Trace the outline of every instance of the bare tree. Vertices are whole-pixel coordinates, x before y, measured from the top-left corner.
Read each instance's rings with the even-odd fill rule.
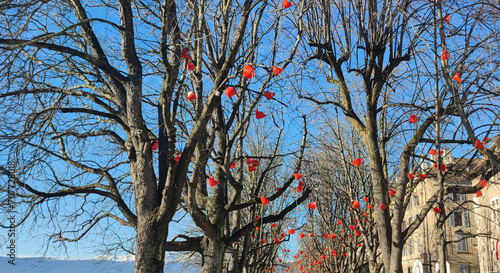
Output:
[[[2,149],[15,147],[22,155],[18,161],[24,166],[15,173],[6,168],[1,169],[4,175],[14,176],[18,189],[18,203],[24,214],[17,225],[39,215],[37,220],[52,223],[56,232],[50,237],[58,242],[78,241],[90,233],[109,228],[100,224],[110,220],[136,231],[136,238],[122,238],[118,245],[136,256],[135,272],[163,272],[165,251],[190,249],[204,254],[204,272],[220,272],[225,248],[252,231],[258,222],[252,221],[229,232],[228,219],[230,213],[258,205],[266,172],[274,168],[273,159],[279,156],[278,149],[271,153],[259,155],[244,154],[248,124],[255,119],[256,107],[273,85],[280,87],[279,69],[285,69],[294,57],[301,35],[300,26],[294,25],[285,32],[283,26],[291,24],[287,17],[292,12],[267,1],[221,2],[216,4],[205,1],[91,1],[70,0],[66,1],[13,1],[0,3],[0,45],[2,69],[0,103],[3,110],[1,139]],[[187,209],[194,222],[203,232],[202,236],[182,241],[167,242],[169,224],[181,205]],[[237,161],[241,170],[247,158],[254,159],[260,156],[270,157],[258,180],[258,186],[241,201],[242,192],[248,189],[243,171],[235,178],[231,175],[232,163]],[[264,223],[277,221],[306,199],[311,190],[306,188],[296,200],[276,213],[263,218]],[[281,196],[294,179],[288,174],[282,190],[268,197],[272,201]],[[241,76],[244,67],[251,63],[258,77]],[[63,209],[58,205],[68,199],[76,200],[75,210]],[[305,146],[295,145],[296,170],[300,167],[300,157],[297,153]],[[238,94],[230,99],[225,93],[228,87],[235,87]],[[220,182],[208,192],[207,181],[210,177]],[[45,205],[52,208],[46,218],[42,218]],[[268,117],[281,114],[278,107]]]

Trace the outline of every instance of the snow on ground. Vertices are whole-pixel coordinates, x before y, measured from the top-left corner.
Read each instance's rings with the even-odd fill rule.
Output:
[[[31,258],[15,258],[15,265],[8,263],[10,258],[6,257],[0,257],[0,272],[3,273],[82,273],[133,273],[134,263],[128,259],[122,260],[100,260],[96,259],[82,260],[71,260],[44,258],[39,257]],[[165,272],[186,273],[195,273],[199,272],[199,269],[191,265],[180,262],[170,262],[165,265]]]

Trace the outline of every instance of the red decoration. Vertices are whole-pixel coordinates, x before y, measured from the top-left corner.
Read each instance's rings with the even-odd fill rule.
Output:
[[[236,163],[234,162],[232,162],[229,167],[229,169],[234,169],[236,167]]]
[[[430,150],[429,154],[432,155],[436,155],[436,151],[437,150],[433,149],[431,150]]]
[[[453,79],[459,83],[461,82],[461,78],[460,73],[456,73],[453,77]]]
[[[409,119],[409,123],[411,124],[416,123],[418,119],[416,114],[412,115],[411,115]]]
[[[409,175],[408,173],[408,178],[411,180],[415,178],[415,175],[411,173]]]
[[[153,140],[151,145],[151,149],[154,151],[156,151],[158,148],[158,142],[157,140]]]
[[[440,57],[442,59],[440,60],[445,60],[445,61],[449,59],[450,58],[450,54],[447,50],[443,50]]]
[[[357,200],[353,202],[353,208],[358,209],[360,209],[360,205],[359,200],[358,202]]]
[[[353,225],[349,225],[349,229],[354,230],[355,230],[355,226]]]
[[[484,146],[479,139],[476,139],[474,146],[476,149],[480,150],[484,150]]]
[[[340,225],[342,224],[342,220],[339,220],[337,224]]]
[[[427,177],[427,175],[425,174],[419,174],[420,181],[421,180],[425,180]]]
[[[266,91],[263,93],[266,98],[266,99],[270,100],[274,97],[276,93],[268,91]]]
[[[179,154],[175,156],[174,159],[176,162],[179,162],[181,155],[182,154]]]
[[[355,236],[360,236],[361,234],[362,233],[358,230],[355,230]]]
[[[303,238],[305,235],[303,233],[299,233],[299,238]]]
[[[288,230],[288,234],[290,234],[291,235],[295,233],[295,231],[292,227],[292,229]]]
[[[264,205],[268,204],[270,201],[269,199],[263,196],[261,196],[260,200],[261,198],[261,204]]]
[[[190,91],[187,96],[187,99],[190,100],[195,100],[196,99],[196,95],[192,92]]]
[[[365,202],[369,201],[368,200],[368,197],[364,197],[363,200]]]
[[[229,98],[230,98],[235,95],[237,94],[237,90],[233,87],[228,87],[225,91],[225,95]]]
[[[285,9],[289,8],[293,6],[293,4],[286,0],[283,0],[283,4],[281,5],[283,5],[283,9]]]
[[[186,49],[182,49],[181,52],[181,58],[186,60],[190,60],[191,58],[191,57]]]
[[[381,210],[385,210],[386,209],[386,205],[384,204],[380,204],[379,207]]]
[[[273,223],[271,223],[271,227],[274,227],[278,224]]]
[[[392,189],[389,189],[389,194],[391,197],[396,194],[396,191]]]
[[[309,237],[313,237],[313,233],[309,233],[308,236]]]
[[[483,138],[483,143],[484,145],[488,145],[488,144],[490,140],[490,138],[486,136],[486,137]]]
[[[356,159],[351,163],[356,166],[360,166],[362,161],[362,159],[358,158]]]
[[[296,180],[300,180],[303,176],[302,174],[295,173],[293,174]]]
[[[251,79],[255,77],[255,70],[253,66],[251,65],[246,65],[243,69],[243,75],[245,78],[250,80]]]
[[[483,188],[487,186],[487,181],[486,180],[482,180],[480,186]]]
[[[446,14],[443,18],[443,21],[447,23],[451,22],[450,21],[450,14]]]
[[[478,190],[476,193],[476,195],[477,197],[481,197],[483,195],[481,191],[482,190]]]
[[[373,205],[371,203],[368,207],[368,209],[373,209]]]
[[[299,186],[295,188],[296,190],[296,191],[300,192],[305,188],[303,186]]]
[[[261,119],[265,117],[266,116],[263,112],[256,110],[255,109],[255,114],[257,119]]]
[[[308,206],[309,208],[314,210],[315,209],[316,209],[317,202],[315,201],[316,202],[312,202],[308,204]]]
[[[438,207],[434,207],[433,209],[435,213],[441,213],[441,209]]]
[[[283,70],[282,68],[277,67],[273,66],[273,72],[275,75],[279,75]]]
[[[187,70],[191,71],[195,69],[197,67],[190,61],[188,61],[187,64]]]
[[[220,183],[213,178],[211,176],[208,180],[209,186],[212,187],[213,187],[219,184]]]

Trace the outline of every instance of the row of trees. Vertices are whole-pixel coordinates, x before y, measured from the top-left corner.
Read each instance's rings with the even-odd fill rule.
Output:
[[[310,232],[331,233],[340,228],[336,221],[366,218],[359,241],[352,241],[352,251],[341,265],[352,272],[363,266],[358,261],[369,260],[369,272],[401,272],[402,246],[435,203],[444,210],[443,195],[454,192],[473,193],[481,186],[445,188],[428,200],[415,221],[404,230],[401,224],[414,185],[407,175],[418,171],[420,159],[432,148],[440,150],[443,143],[471,151],[473,157],[481,155],[489,161],[480,175],[490,179],[499,169],[498,158],[492,151],[472,149],[477,139],[498,134],[498,36],[500,12],[492,0],[478,2],[418,1],[307,1],[288,8],[280,2],[247,0],[240,2],[126,0],[114,1],[32,1],[0,3],[1,108],[2,114],[1,150],[11,152],[22,167],[14,172],[1,166],[3,177],[13,177],[18,187],[16,203],[24,215],[18,223],[50,224],[56,232],[48,235],[48,243],[74,242],[102,232],[115,238],[107,247],[135,253],[135,272],[163,272],[166,251],[189,251],[201,253],[204,272],[222,272],[225,251],[231,253],[230,272],[257,272],[273,263],[279,243],[262,244],[271,223],[279,224],[271,236],[280,240],[278,228],[286,229],[290,212],[307,200],[319,202]],[[185,211],[197,231],[191,234],[170,234],[169,227],[175,216]],[[367,216],[349,210],[351,200],[359,200],[366,196],[376,208]],[[298,185],[293,173],[304,174],[305,186]],[[391,199],[388,192],[391,182],[397,181],[395,194]],[[360,157],[365,167],[355,168],[350,162]],[[122,231],[109,232],[110,226],[123,226]],[[76,203],[71,210],[61,206],[67,202]],[[8,200],[7,189],[2,189],[2,200]],[[379,204],[391,205],[389,209],[377,209]],[[439,181],[446,179],[444,172],[438,172]],[[133,230],[134,238],[121,238]],[[407,123],[412,114],[418,121]]]

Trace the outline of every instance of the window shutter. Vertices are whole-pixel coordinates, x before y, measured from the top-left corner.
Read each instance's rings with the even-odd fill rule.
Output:
[[[469,213],[468,211],[464,211],[463,214],[464,226],[469,227],[470,227],[470,222]]]

